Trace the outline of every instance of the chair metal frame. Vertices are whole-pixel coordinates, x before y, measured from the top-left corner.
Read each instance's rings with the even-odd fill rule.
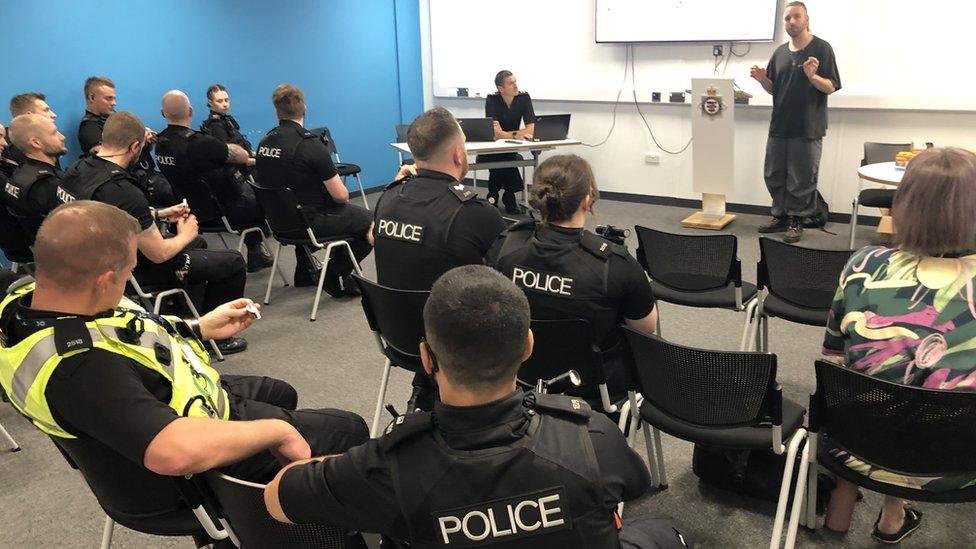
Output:
[[[334,162],[337,168],[339,164],[342,164],[335,141],[332,136],[330,129],[324,126],[322,128],[318,128],[324,131],[325,136],[329,141],[328,146],[330,150],[330,155],[334,157]],[[362,181],[360,177],[360,172],[351,174],[356,180],[364,205],[365,209],[370,210],[367,198]],[[345,182],[345,178],[349,175],[343,176],[339,175]]]
[[[181,296],[188,309],[196,320],[200,320],[200,315],[187,292],[180,288],[172,288],[154,293],[144,291],[136,279],[134,275],[129,277],[129,282],[138,296],[143,300],[146,305],[152,304],[153,314],[159,314],[162,305],[163,299],[169,296]],[[207,340],[218,361],[223,361],[224,357],[214,340]]]
[[[864,180],[858,176],[858,183],[852,204],[852,211],[850,221],[849,248],[854,248],[855,232],[856,232],[858,212],[860,205],[861,192],[864,190]],[[865,142],[865,155],[861,161],[860,166],[864,166],[872,163],[867,157],[867,148],[868,144],[875,145],[881,145],[900,146],[910,150],[912,144],[869,142]]]

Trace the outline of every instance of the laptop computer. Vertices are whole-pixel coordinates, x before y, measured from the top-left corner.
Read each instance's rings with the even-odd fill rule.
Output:
[[[408,139],[409,124],[395,124],[396,134],[396,143],[406,143]]]
[[[468,142],[490,142],[495,140],[494,136],[493,121],[491,118],[459,118],[458,122],[462,129]]]
[[[570,114],[557,114],[555,115],[542,115],[536,117],[535,128],[533,134],[533,141],[547,141],[562,140],[567,139],[570,121]]]

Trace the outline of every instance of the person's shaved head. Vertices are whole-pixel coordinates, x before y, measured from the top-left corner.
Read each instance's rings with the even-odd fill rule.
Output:
[[[54,287],[71,291],[82,290],[91,285],[94,279],[109,271],[118,274],[135,263],[135,236],[139,231],[139,226],[135,219],[118,208],[101,202],[81,200],[67,203],[56,208],[46,216],[38,231],[34,247],[36,278],[39,287]]]
[[[10,137],[13,144],[26,154],[39,153],[52,157],[60,156],[66,153],[64,137],[57,129],[52,119],[42,114],[24,114],[14,118],[10,125]]]
[[[161,108],[163,117],[169,122],[181,121],[191,117],[192,113],[192,108],[188,96],[183,92],[179,90],[172,90],[163,95]]]

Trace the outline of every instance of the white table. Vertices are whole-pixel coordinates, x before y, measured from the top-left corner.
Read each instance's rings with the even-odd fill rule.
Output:
[[[477,185],[477,170],[498,168],[521,167],[523,179],[523,202],[528,206],[527,185],[524,170],[526,166],[535,168],[538,164],[538,159],[541,152],[568,146],[581,145],[581,140],[569,139],[535,142],[503,139],[489,142],[465,142],[466,153],[470,156],[487,154],[531,152],[532,159],[518,159],[503,161],[469,163],[469,168],[472,172],[474,184]],[[402,164],[404,154],[410,154],[408,143],[390,143],[391,147],[397,151],[400,163]]]
[[[893,187],[898,187],[906,170],[897,168],[894,161],[861,166],[858,170],[859,183],[856,196],[860,196],[865,181]],[[877,233],[889,235],[895,233],[889,210],[882,209],[882,217],[877,229]],[[856,217],[852,211],[850,246],[853,247],[854,241],[854,229],[856,225]]]

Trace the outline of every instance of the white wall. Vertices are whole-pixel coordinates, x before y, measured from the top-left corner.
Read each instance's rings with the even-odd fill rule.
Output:
[[[864,141],[901,142],[920,139],[942,145],[956,145],[976,150],[976,112],[945,112],[874,109],[830,108],[830,123],[821,162],[820,189],[835,212],[849,212],[857,184],[856,172],[862,155]],[[680,198],[700,198],[691,191],[691,148],[678,156],[663,154],[654,145],[632,103],[622,103],[631,98],[625,91],[617,111],[616,127],[609,141],[601,147],[574,147],[567,150],[585,158],[592,163],[602,190]],[[762,105],[736,109],[736,166],[735,191],[727,197],[728,202],[758,205],[770,204],[761,174],[770,110]],[[588,144],[602,141],[610,127],[612,102],[552,101],[535,99],[535,109],[538,114],[573,113],[570,135]],[[641,108],[664,148],[677,149],[686,143],[691,133],[690,106],[641,104]],[[421,33],[424,70],[425,106],[443,105],[459,117],[483,116],[483,99],[436,98],[433,94],[427,0],[421,0]],[[857,80],[858,74],[844,71],[844,58],[838,59],[845,84]],[[645,152],[656,152],[662,157],[659,165],[644,164]],[[960,89],[960,93],[973,97],[972,90]],[[517,74],[521,83],[531,78]],[[641,83],[642,75],[638,68],[637,83]],[[917,67],[920,75],[930,69]],[[493,73],[484,77],[490,81]]]

